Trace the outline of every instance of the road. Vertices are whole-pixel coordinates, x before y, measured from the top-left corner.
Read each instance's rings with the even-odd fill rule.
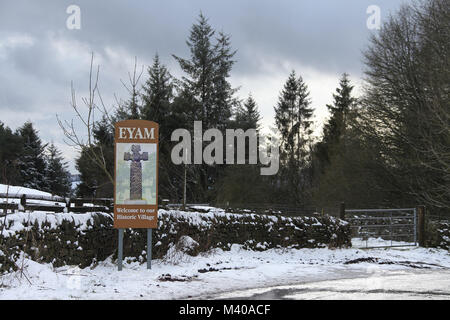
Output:
[[[239,299],[260,300],[267,299],[271,300],[284,299],[291,299],[295,300],[312,299],[326,300],[329,299],[350,300],[357,299],[370,300],[374,299],[378,300],[413,299],[429,299],[450,300],[450,269],[431,270],[383,271],[378,269],[368,276],[353,278],[339,279],[295,284],[275,287],[271,287],[237,291],[208,296],[209,299]]]

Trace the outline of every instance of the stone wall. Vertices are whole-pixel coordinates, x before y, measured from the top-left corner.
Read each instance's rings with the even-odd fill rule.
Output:
[[[450,250],[450,221],[435,221],[429,220],[426,224],[426,245],[430,247],[435,247]]]
[[[245,249],[258,250],[265,250],[278,247],[305,248],[328,247],[343,247],[351,245],[350,230],[347,223],[333,217],[318,215],[314,217],[289,217],[249,214],[231,214],[219,209],[214,209],[208,212],[188,212],[160,209],[158,215],[158,229],[153,230],[153,259],[162,258],[171,246],[177,244],[182,236],[188,236],[196,242],[196,246],[189,249],[188,254],[195,255],[215,247],[227,250],[234,244],[241,244]],[[69,213],[60,214],[40,213],[12,214],[7,217],[6,230],[0,238],[0,273],[16,268],[11,259],[16,259],[20,252],[25,252],[35,261],[51,263],[56,267],[64,265],[77,265],[81,267],[89,266],[110,256],[117,257],[117,230],[113,228],[112,216],[104,213],[73,214]],[[146,237],[147,233],[145,229],[126,229],[124,239],[124,256],[133,258],[143,263],[146,259]]]

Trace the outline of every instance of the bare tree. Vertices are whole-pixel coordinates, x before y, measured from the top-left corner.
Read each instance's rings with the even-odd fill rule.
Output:
[[[114,179],[107,167],[105,156],[101,148],[95,148],[94,128],[96,124],[95,115],[97,110],[102,116],[106,117],[112,122],[109,112],[103,102],[98,85],[100,68],[98,65],[95,74],[93,68],[94,56],[92,53],[91,58],[89,77],[89,91],[88,96],[81,99],[86,109],[84,114],[77,102],[75,90],[72,81],[71,86],[71,106],[76,115],[76,119],[82,124],[82,129],[77,130],[73,119],[69,121],[60,119],[59,115],[56,115],[60,128],[62,129],[65,137],[65,143],[75,148],[80,152],[84,152],[94,164],[104,171],[109,180],[113,183]]]
[[[378,34],[371,39],[371,44],[365,54],[367,85],[363,101],[364,109],[362,116],[362,131],[369,140],[377,144],[385,160],[385,164],[397,181],[404,193],[433,207],[450,208],[450,59],[448,54],[450,50],[450,3],[445,0],[432,0],[413,5],[403,6],[397,15],[390,18]]]
[[[92,54],[89,75],[89,85],[88,96],[81,98],[83,106],[78,105],[73,83],[71,83],[71,106],[75,114],[77,123],[81,123],[81,128],[76,127],[74,119],[69,121],[63,120],[56,114],[59,125],[63,131],[65,138],[65,143],[86,155],[93,164],[102,170],[110,182],[114,184],[114,178],[107,164],[107,160],[103,148],[97,147],[95,139],[95,130],[97,123],[96,116],[105,119],[111,124],[121,119],[117,119],[110,113],[113,111],[120,116],[120,111],[125,108],[130,109],[132,118],[138,118],[138,104],[139,94],[138,85],[143,72],[143,65],[141,71],[137,74],[137,58],[135,58],[134,70],[132,73],[128,72],[129,85],[121,80],[123,85],[130,95],[131,99],[126,105],[114,95],[117,105],[117,109],[113,106],[111,110],[106,107],[99,89],[99,81],[100,67],[94,68],[94,54]]]
[[[131,98],[130,99],[127,106],[130,110],[131,114],[130,115],[132,119],[139,119],[139,105],[138,100],[140,97],[140,93],[138,87],[141,77],[144,71],[144,67],[143,65],[138,75],[137,72],[137,57],[135,57],[135,61],[134,66],[133,73],[128,72],[128,78],[129,82],[128,86],[123,80],[120,81],[129,94]]]

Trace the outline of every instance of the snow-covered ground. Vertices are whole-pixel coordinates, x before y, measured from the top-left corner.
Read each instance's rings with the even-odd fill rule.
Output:
[[[436,297],[450,299],[450,253],[445,250],[413,247],[364,249],[274,249],[259,252],[245,250],[234,244],[229,251],[216,250],[194,257],[170,249],[165,259],[153,260],[151,270],[146,270],[146,264],[124,262],[124,269],[118,273],[116,264],[110,259],[88,268],[81,269],[74,266],[55,268],[50,264],[41,264],[25,258],[16,261],[24,270],[0,276],[0,299],[127,299],[238,298],[343,299],[350,298],[369,299],[418,298]],[[23,221],[28,221],[32,215],[34,220],[48,220],[53,225],[59,224],[61,219],[75,219],[79,229],[85,228],[92,214],[78,214],[73,217],[66,213],[53,214],[37,212],[32,214],[19,212],[6,217],[14,222],[9,230],[4,230],[4,236],[24,228]],[[11,187],[7,190],[5,185],[0,185],[0,193],[50,195],[46,192],[20,187]],[[229,215],[221,209],[204,206],[198,206],[194,208],[203,211],[202,215]],[[389,245],[390,241],[379,239],[370,239],[371,244],[376,246]],[[198,219],[197,223],[204,223],[196,214],[179,212],[190,219]],[[365,240],[353,239],[353,247],[365,247]]]
[[[17,272],[0,277],[0,299],[144,299],[227,298],[226,293],[238,290],[254,289],[253,293],[261,292],[261,288],[268,288],[281,285],[288,286],[303,285],[305,290],[290,291],[284,298],[349,298],[344,291],[325,296],[318,294],[331,285],[326,283],[317,281],[335,281],[334,286],[344,285],[341,279],[353,279],[353,287],[362,292],[389,282],[379,281],[390,274],[397,283],[416,285],[415,277],[401,279],[401,275],[407,273],[422,277],[428,277],[427,286],[416,290],[440,290],[442,286],[448,285],[450,274],[450,255],[448,251],[435,249],[418,248],[360,249],[275,249],[259,252],[244,250],[239,246],[233,245],[230,251],[215,250],[196,257],[192,257],[176,252],[170,252],[163,260],[153,260],[151,270],[147,270],[145,264],[131,263],[125,262],[123,270],[119,273],[115,264],[109,259],[94,267],[82,269],[71,266],[53,268],[51,264],[40,264],[27,259],[23,259],[24,273]],[[234,293],[235,297],[252,296],[248,292],[242,295]],[[388,298],[390,296],[379,294],[376,299]]]

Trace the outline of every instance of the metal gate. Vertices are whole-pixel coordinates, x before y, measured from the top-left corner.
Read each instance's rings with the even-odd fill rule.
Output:
[[[352,233],[352,246],[359,248],[373,248],[394,247],[417,246],[417,215],[416,208],[403,208],[401,209],[351,209],[345,210],[346,221],[349,221]]]

